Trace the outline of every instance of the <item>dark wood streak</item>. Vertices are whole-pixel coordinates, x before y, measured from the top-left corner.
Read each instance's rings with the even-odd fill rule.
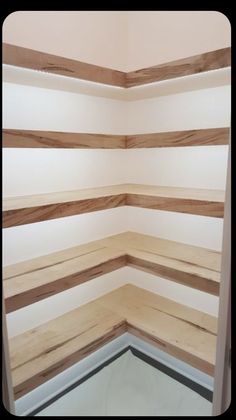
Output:
[[[74,71],[64,67],[56,66],[55,67],[52,63],[52,65],[41,67],[43,68],[40,70],[47,71],[53,70],[54,71],[58,71],[61,72],[59,71],[65,72],[74,73]]]

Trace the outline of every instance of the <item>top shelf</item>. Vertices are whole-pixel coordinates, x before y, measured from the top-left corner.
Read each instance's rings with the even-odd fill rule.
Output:
[[[45,148],[86,149],[119,149],[148,148],[198,146],[227,145],[229,141],[229,127],[223,127],[221,128],[215,128],[175,131],[143,134],[123,135],[80,133],[32,130],[8,129],[3,129],[3,147],[8,148]]]
[[[231,65],[231,47],[211,51],[201,54],[192,56],[150,67],[129,72],[128,73],[90,64],[67,58],[9,44],[3,42],[3,63],[16,66],[66,76],[72,78],[80,79],[103,84],[127,88],[179,77],[200,73],[208,71],[227,67]]]

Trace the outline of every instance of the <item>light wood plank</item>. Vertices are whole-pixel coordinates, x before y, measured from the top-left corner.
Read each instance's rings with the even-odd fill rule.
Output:
[[[72,191],[16,197],[9,197],[4,200],[3,207],[3,227],[9,227],[80,214],[117,207],[125,205],[146,208],[155,209],[201,215],[213,217],[223,217],[224,209],[224,191],[216,190],[197,189],[170,187],[164,187],[134,184],[125,184],[112,186],[93,188]]]
[[[132,87],[174,78],[181,77],[203,72],[227,67],[231,65],[231,48],[228,47],[193,56],[180,59],[155,66],[126,73],[126,87],[128,88]]]
[[[213,128],[209,129],[201,129],[181,131],[169,132],[158,133],[144,134],[139,134],[126,136],[126,146],[128,149],[133,148],[145,148],[168,147],[199,146],[222,145],[228,145],[229,141],[229,128]]]
[[[61,132],[49,131],[29,130],[3,129],[3,147],[8,148],[64,148],[68,149],[72,148],[74,149],[81,148],[85,149],[89,148],[96,149],[124,149],[126,146],[126,136],[120,135],[112,135],[84,133],[77,133]]]
[[[130,184],[127,188],[126,205],[131,206],[168,211],[178,212],[222,218],[224,213],[224,192],[218,190],[196,189],[172,187],[149,186]]]
[[[208,201],[188,199],[180,199],[169,197],[164,198],[157,196],[153,197],[145,195],[129,195],[127,200],[126,205],[137,207],[168,211],[199,215],[213,217],[222,218],[224,211],[224,207],[223,203],[217,202],[219,203],[214,202],[212,203]]]
[[[92,188],[72,191],[19,197],[11,198],[7,198],[4,203],[3,222],[4,227],[8,227],[48,220],[75,215],[117,207],[125,205],[125,199],[126,199],[123,186],[116,186]]]
[[[130,232],[126,232],[86,244],[20,263],[5,267],[3,284],[6,309],[8,313],[46,298],[67,289],[120,268],[126,265],[133,266],[139,269],[211,294],[218,295],[219,291],[221,262],[221,254],[215,251],[141,234]]]
[[[8,313],[39,301],[53,295],[69,289],[83,283],[118,269],[126,265],[126,258],[124,254],[111,249],[105,248],[89,254],[75,258],[71,260],[55,265],[6,280],[4,286],[4,293],[6,297],[6,312]]]
[[[105,344],[122,334],[126,331],[126,325],[124,317],[118,315],[114,312],[101,307],[94,302],[91,302],[81,307],[43,325],[11,339],[9,343],[10,347],[11,365],[15,397],[16,399],[33,389],[98,349]]]
[[[104,84],[122,87],[125,85],[125,73],[116,70],[82,62],[80,61],[67,58],[42,52],[5,43],[3,43],[3,63],[6,64],[37,70],[49,73],[57,74],[74,78],[81,79]]]
[[[229,137],[229,128],[214,128],[210,129],[202,129],[181,131],[160,133],[125,135],[112,135],[85,133],[76,133],[34,130],[3,129],[3,147],[8,148],[74,148],[111,149],[140,148],[173,147],[215,145],[227,145]]]
[[[126,285],[121,288],[114,291],[100,298],[100,304],[126,317],[128,326],[128,332],[136,335],[170,354],[211,375],[214,374],[215,355],[217,326],[217,319],[209,315],[177,303],[132,285]]]
[[[218,202],[224,203],[225,192],[222,190],[214,190],[204,189],[190,188],[174,187],[153,185],[133,184],[124,184],[124,192],[130,196],[134,195],[138,195],[143,196],[143,195],[152,197],[157,198],[161,198],[186,199],[200,201],[213,202],[217,203]]]
[[[213,375],[214,366],[217,324],[217,319],[208,315],[131,285],[126,285],[79,308],[11,339],[9,344],[11,365],[15,396],[16,399],[33,389],[88,355],[127,330],[178,358],[207,373]]]

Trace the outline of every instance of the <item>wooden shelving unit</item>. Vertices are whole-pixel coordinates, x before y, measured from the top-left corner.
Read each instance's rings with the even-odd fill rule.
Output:
[[[115,338],[128,331],[207,374],[214,375],[217,323],[217,319],[205,313],[198,311],[132,285],[128,284],[89,303],[9,340],[11,366],[15,397],[16,400]],[[7,313],[12,312],[97,277],[128,265],[211,294],[219,295],[221,254],[215,251],[133,232],[125,232],[38,258],[5,267],[4,272],[4,295]],[[168,187],[153,185],[123,184],[78,190],[26,196],[5,198],[3,208],[3,227],[7,228],[123,206],[132,206],[165,211],[178,212],[211,217],[224,218],[224,191]],[[125,88],[230,66],[230,49],[226,48],[146,69],[125,73],[7,44],[3,45],[3,63]],[[10,129],[3,130],[3,146],[7,148],[62,148],[123,149],[165,147],[208,146],[228,145],[229,129],[222,127],[159,133],[118,135]]]

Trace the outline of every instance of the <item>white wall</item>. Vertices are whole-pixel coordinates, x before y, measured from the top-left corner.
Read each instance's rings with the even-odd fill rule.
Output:
[[[186,57],[222,48],[229,47],[231,43],[231,31],[230,22],[224,14],[216,11],[131,11],[126,13],[128,14],[128,26],[127,71],[135,70],[146,67],[153,66]]]
[[[17,11],[8,15],[3,24],[3,38],[4,42],[53,54],[62,56],[89,63],[119,70],[123,70],[126,64],[126,53],[127,23],[126,15],[122,12],[116,11]]]
[[[224,189],[227,159],[227,145],[217,147],[196,147],[138,150],[95,150],[5,149],[3,158],[4,168],[4,188],[6,196],[21,195],[128,182],[145,183],[202,188]],[[133,101],[117,100],[16,84],[6,83],[4,89],[4,128],[12,128],[93,132],[119,134],[138,133],[229,126],[230,116],[230,92],[227,86],[189,91],[179,94],[165,95]],[[4,254],[5,264],[10,264],[127,230],[131,230],[204,247],[220,250],[222,238],[222,220],[218,219],[177,213],[135,208],[118,208],[109,210],[5,229],[4,233]],[[8,315],[9,334],[13,335],[44,322],[104,293],[111,288],[119,287],[125,282],[130,282],[209,313],[217,314],[218,298],[128,267],[120,270],[59,294],[48,299]],[[50,300],[50,312],[47,304]]]

